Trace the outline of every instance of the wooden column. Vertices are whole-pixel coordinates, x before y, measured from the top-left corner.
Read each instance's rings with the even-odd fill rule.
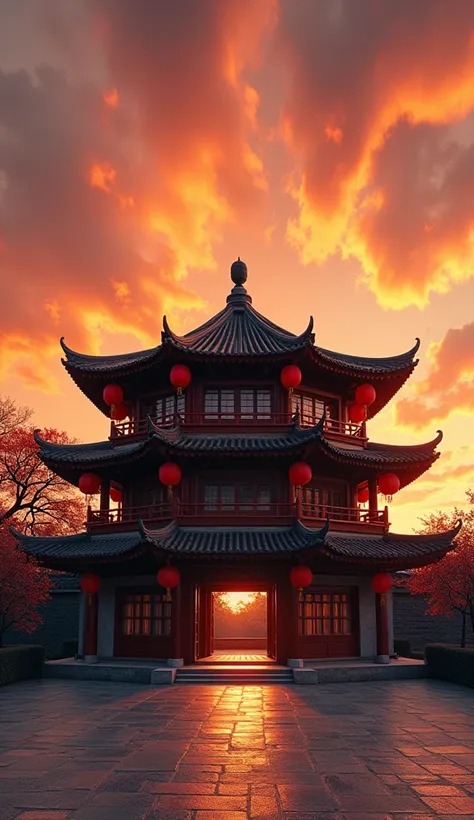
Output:
[[[299,590],[291,586],[291,594],[290,603],[291,601],[290,620],[291,626],[289,630],[290,640],[288,661],[288,665],[292,667],[298,667],[304,665],[299,657]]]
[[[110,502],[110,479],[105,477],[101,479],[100,500],[100,509],[107,511],[109,510]]]
[[[86,594],[84,640],[84,660],[89,663],[98,663],[97,649],[98,645],[98,593],[90,594]]]
[[[181,586],[179,583],[172,591],[171,631],[172,647],[171,656],[168,660],[168,666],[178,667],[183,665],[181,642],[181,631],[182,627],[181,610]]]
[[[368,481],[369,497],[369,514],[372,519],[376,515],[378,506],[377,481],[375,477],[370,477]]]
[[[375,593],[376,619],[377,647],[377,655],[376,660],[380,663],[389,663],[389,630],[388,611],[387,594]]]

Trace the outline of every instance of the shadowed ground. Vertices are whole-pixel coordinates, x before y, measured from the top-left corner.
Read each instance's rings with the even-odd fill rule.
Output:
[[[471,690],[429,680],[299,687],[180,686],[157,688],[129,684],[46,680],[25,682],[0,689],[0,820],[205,820],[405,820],[451,819],[474,816],[474,695]]]

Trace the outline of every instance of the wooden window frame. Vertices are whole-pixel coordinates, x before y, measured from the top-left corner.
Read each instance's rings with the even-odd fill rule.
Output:
[[[119,622],[120,635],[124,638],[166,638],[172,636],[172,605],[165,593],[149,592],[133,591],[122,591],[120,603]],[[129,633],[124,628],[127,622],[131,623],[132,629]],[[127,615],[127,606],[132,608]],[[159,614],[154,614],[155,610]],[[146,623],[147,627],[143,628]],[[134,628],[138,625],[138,629]]]
[[[259,482],[254,484],[249,482],[243,481],[232,482],[227,480],[220,482],[211,479],[202,485],[202,500],[205,506],[204,508],[206,512],[220,511],[237,512],[251,511],[255,509],[259,511],[269,511],[271,507],[273,496],[271,483],[266,484]],[[239,488],[247,488],[251,490],[251,498],[250,496],[243,500],[239,498]],[[211,488],[217,490],[214,500],[209,499],[210,492],[206,499],[206,491]],[[233,490],[233,499],[223,497],[223,490]],[[262,500],[258,493],[262,490],[268,490],[268,500]]]
[[[311,638],[348,638],[353,636],[358,628],[356,614],[354,610],[353,597],[350,590],[332,590],[320,588],[311,590],[301,590],[298,594],[298,633],[300,637]],[[339,629],[334,629],[334,624],[338,624]]]
[[[298,388],[292,393],[291,403],[292,413],[296,412],[297,406],[299,409],[301,421],[305,423],[309,422],[314,425],[318,423],[322,416],[325,408],[334,407],[334,414],[328,416],[328,421],[332,419],[337,422],[341,419],[341,401],[339,396],[305,388]],[[312,410],[307,414],[304,409],[304,402],[309,400],[312,404]],[[315,407],[316,402],[321,406],[320,410]]]
[[[202,409],[204,420],[213,420],[219,416],[222,420],[231,420],[240,415],[241,419],[251,421],[255,419],[270,421],[276,405],[274,385],[270,383],[254,385],[246,383],[242,383],[225,386],[221,384],[210,384],[203,385],[202,400]],[[217,393],[217,402],[216,409],[206,410],[206,395],[212,392]],[[242,401],[242,392],[253,392],[253,410],[247,410]],[[258,393],[264,393],[268,398],[268,409],[258,410]],[[222,393],[233,394],[233,407],[229,409],[222,405]]]
[[[168,422],[173,422],[176,403],[178,415],[184,415],[186,411],[186,393],[176,396],[175,391],[166,390],[168,391],[162,391],[150,393],[140,397],[139,404],[139,418],[144,419],[148,414],[159,423]],[[153,405],[155,409],[154,413],[149,413],[147,409],[149,405]],[[162,403],[162,409],[158,410],[158,403]],[[168,410],[165,404],[168,402]]]

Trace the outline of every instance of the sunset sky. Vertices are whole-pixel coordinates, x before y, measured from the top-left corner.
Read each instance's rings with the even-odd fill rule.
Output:
[[[442,456],[429,473],[395,497],[390,516],[396,531],[410,531],[423,513],[465,504],[464,492],[474,481],[474,0],[134,0],[3,0],[0,11],[0,392],[35,408],[35,425],[58,427],[86,442],[107,438],[110,424],[77,389],[61,365],[60,336],[75,350],[107,355],[159,344],[164,312],[174,332],[185,333],[221,309],[230,288],[229,265],[239,254],[249,266],[248,288],[257,310],[293,332],[302,333],[313,313],[317,344],[346,353],[380,356],[402,353],[421,337],[420,365],[393,402],[368,425],[370,439],[390,443],[427,442],[443,429]]]

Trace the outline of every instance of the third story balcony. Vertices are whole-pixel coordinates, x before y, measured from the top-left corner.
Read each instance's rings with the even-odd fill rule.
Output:
[[[341,507],[307,503],[215,503],[181,502],[176,500],[172,502],[138,507],[125,507],[121,505],[107,509],[97,509],[88,508],[86,525],[88,529],[130,530],[140,517],[148,525],[163,526],[174,519],[181,526],[289,526],[298,518],[308,526],[320,527],[329,516],[332,529],[356,532],[383,532],[389,529],[388,508],[372,511],[358,507]]]

